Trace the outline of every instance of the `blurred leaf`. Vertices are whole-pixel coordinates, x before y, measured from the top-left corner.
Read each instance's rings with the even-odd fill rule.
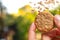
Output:
[[[60,4],[59,6],[52,10],[49,11],[54,15],[59,14],[60,16]]]

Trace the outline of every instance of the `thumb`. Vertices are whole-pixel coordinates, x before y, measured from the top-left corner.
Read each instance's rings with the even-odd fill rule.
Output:
[[[55,15],[54,20],[55,24],[59,29],[60,27],[60,15]]]

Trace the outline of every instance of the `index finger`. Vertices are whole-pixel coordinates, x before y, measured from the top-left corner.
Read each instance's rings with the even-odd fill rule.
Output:
[[[36,27],[33,22],[32,25],[30,27],[29,31],[29,35],[28,40],[36,40],[36,32],[35,34]]]
[[[28,31],[35,31],[36,29],[36,27],[34,23],[32,23],[30,27],[30,30]]]

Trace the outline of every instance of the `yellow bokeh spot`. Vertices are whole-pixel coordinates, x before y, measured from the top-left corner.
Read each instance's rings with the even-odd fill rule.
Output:
[[[22,16],[26,15],[28,12],[31,13],[31,11],[33,8],[29,5],[25,5],[25,6],[18,10],[18,14]]]
[[[19,15],[24,16],[26,12],[23,10],[19,10],[18,13]]]

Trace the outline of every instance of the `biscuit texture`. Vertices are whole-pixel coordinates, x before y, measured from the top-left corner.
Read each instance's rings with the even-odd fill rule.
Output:
[[[40,13],[36,16],[35,21],[35,25],[39,31],[43,32],[47,32],[50,31],[53,27],[53,15],[49,12],[38,12]]]

